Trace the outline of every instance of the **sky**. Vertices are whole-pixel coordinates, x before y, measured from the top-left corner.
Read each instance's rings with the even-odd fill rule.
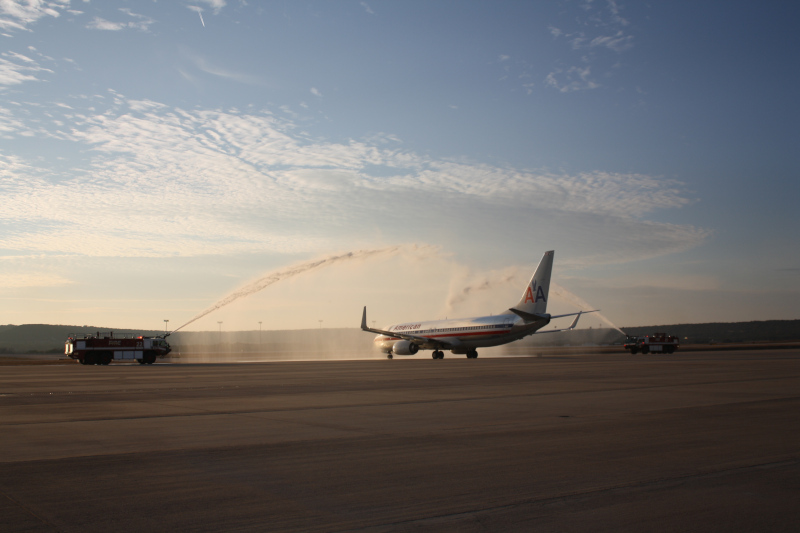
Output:
[[[506,1],[168,1],[0,0],[0,324],[51,323],[119,328],[174,329],[253,281],[348,252],[368,251],[281,280],[195,321],[188,329],[232,330],[358,327],[364,304],[377,324],[499,313],[516,303],[544,250],[556,250],[550,312],[599,307],[608,322],[623,326],[800,318],[800,136],[798,104],[800,37],[794,28],[800,9],[789,2],[627,2],[622,0]],[[603,320],[586,318],[582,327],[602,327]]]

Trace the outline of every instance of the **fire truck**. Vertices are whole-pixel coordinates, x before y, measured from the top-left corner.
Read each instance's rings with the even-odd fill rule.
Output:
[[[165,339],[166,335],[159,337],[135,336],[114,336],[113,332],[101,336],[99,332],[95,335],[87,334],[69,336],[65,344],[65,354],[85,365],[108,365],[112,360],[119,361],[136,361],[140,364],[151,364],[155,362],[157,357],[165,357],[172,349]]]
[[[675,352],[679,346],[679,337],[668,335],[666,333],[658,332],[651,335],[639,336],[631,335],[627,335],[624,349],[628,350],[633,354],[640,352],[643,354],[654,353],[665,353],[670,354]]]

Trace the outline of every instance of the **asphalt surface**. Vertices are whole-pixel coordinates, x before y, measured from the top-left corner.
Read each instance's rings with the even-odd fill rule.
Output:
[[[472,360],[447,354],[446,359],[304,362],[245,364],[83,366],[78,364],[0,367],[0,531],[606,531],[798,531],[800,522],[800,349],[680,354],[669,356],[593,355]]]

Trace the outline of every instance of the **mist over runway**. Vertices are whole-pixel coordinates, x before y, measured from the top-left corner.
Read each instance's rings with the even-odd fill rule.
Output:
[[[0,531],[278,530],[297,531],[363,530],[382,531],[584,530],[793,531],[800,518],[797,481],[800,469],[800,351],[791,349],[736,352],[686,352],[670,356],[578,355],[484,359],[432,359],[85,367],[78,364],[0,367]]]

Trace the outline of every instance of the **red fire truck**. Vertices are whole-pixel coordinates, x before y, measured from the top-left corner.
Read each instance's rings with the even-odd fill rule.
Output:
[[[68,338],[65,344],[65,354],[85,365],[108,365],[112,360],[119,361],[136,361],[141,364],[151,364],[155,362],[157,357],[164,357],[172,350],[164,337],[130,336],[114,336],[113,332],[101,336],[99,332],[95,335],[73,335]]]
[[[679,337],[668,335],[666,333],[658,332],[651,335],[640,336],[630,335],[626,336],[626,341],[624,345],[624,349],[628,350],[633,354],[640,352],[643,354],[654,353],[673,353],[679,348]]]

